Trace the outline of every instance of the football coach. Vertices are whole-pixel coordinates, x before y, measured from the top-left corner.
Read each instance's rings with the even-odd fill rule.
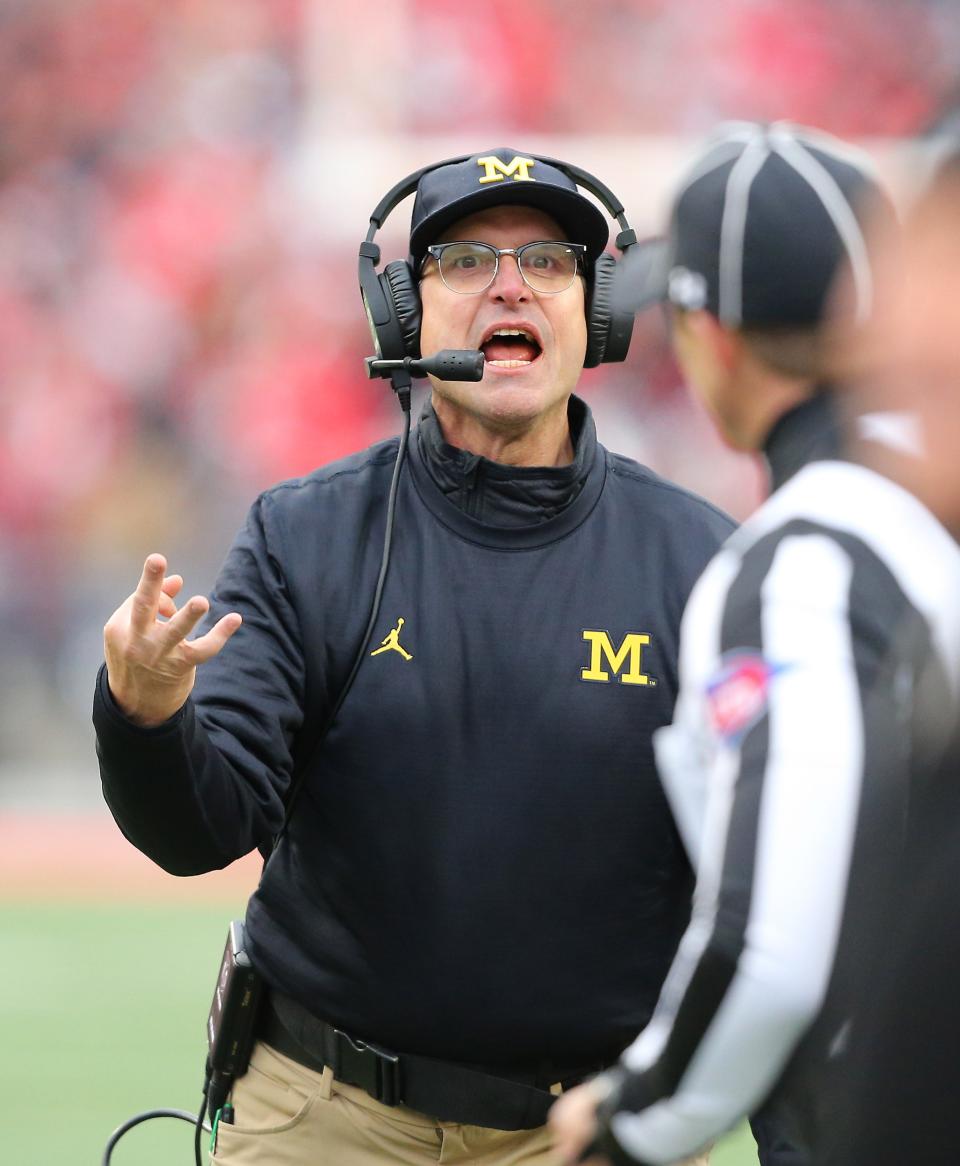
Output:
[[[463,381],[433,364],[430,396],[407,441],[389,440],[260,495],[228,554],[211,596],[182,599],[183,581],[157,552],[147,558],[137,587],[108,620],[94,713],[104,795],[124,835],[168,872],[184,876],[220,868],[258,847],[271,855],[245,915],[247,951],[266,988],[251,1061],[219,1115],[214,1162],[232,1166],[264,1162],[340,1166],[404,1163],[548,1164],[556,1160],[544,1121],[556,1094],[613,1062],[649,1017],[689,915],[691,871],[653,764],[652,735],[674,712],[680,616],[694,582],[733,526],[717,509],[599,443],[590,409],[574,393],[584,366],[623,358],[629,338],[609,301],[614,268],[605,215],[580,187],[606,191],[596,179],[559,161],[497,148],[428,168],[400,183],[373,216],[360,273],[379,353],[399,364],[449,349],[483,352],[482,380]],[[378,270],[374,230],[406,191],[414,195],[408,257]]]

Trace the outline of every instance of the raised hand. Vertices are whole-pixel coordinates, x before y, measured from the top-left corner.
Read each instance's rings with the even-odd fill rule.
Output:
[[[161,724],[175,714],[186,701],[194,685],[197,666],[217,655],[242,622],[239,613],[226,614],[206,634],[192,641],[187,638],[209,609],[209,601],[203,596],[192,596],[178,611],[175,600],[184,585],[180,575],[165,576],[167,562],[161,554],[152,554],[147,557],[137,588],[113,614],[104,626],[104,648],[111,693],[124,714],[139,725],[149,727]]]

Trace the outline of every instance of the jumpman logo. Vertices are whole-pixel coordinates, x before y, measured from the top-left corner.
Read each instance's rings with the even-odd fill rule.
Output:
[[[406,652],[399,642],[400,631],[404,624],[404,618],[400,616],[397,626],[389,632],[382,642],[382,646],[376,649],[369,654],[375,656],[381,653],[391,650],[397,651],[407,662],[413,658],[412,654]]]

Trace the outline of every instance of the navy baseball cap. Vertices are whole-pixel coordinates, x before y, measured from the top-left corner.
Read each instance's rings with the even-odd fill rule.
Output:
[[[475,154],[466,160],[438,167],[425,173],[419,183],[411,217],[410,260],[414,270],[418,270],[428,246],[436,242],[441,234],[458,220],[489,207],[505,204],[527,205],[542,210],[555,219],[571,242],[584,244],[591,264],[605,248],[609,233],[607,220],[597,206],[580,192],[575,182],[564,172],[546,161],[510,148],[502,147]]]
[[[645,243],[622,265],[614,300],[637,311],[661,300],[689,310],[705,309],[730,327],[812,327],[822,320],[836,275],[844,264],[852,275],[854,315],[861,321],[869,317],[873,299],[873,276],[864,227],[881,215],[896,219],[891,202],[871,173],[867,157],[829,135],[785,123],[725,125],[698,158],[674,196],[667,238]]]

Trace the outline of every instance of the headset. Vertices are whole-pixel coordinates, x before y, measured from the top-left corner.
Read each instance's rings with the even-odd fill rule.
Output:
[[[437,169],[469,160],[474,155],[460,155],[419,169],[396,184],[384,197],[370,215],[370,226],[365,240],[360,244],[358,270],[360,289],[377,356],[388,362],[420,357],[420,333],[422,312],[417,275],[405,259],[388,262],[381,273],[376,270],[382,254],[373,237],[397,205],[415,191],[424,175]],[[594,367],[602,363],[624,361],[629,347],[635,312],[616,303],[611,291],[620,261],[605,251],[597,257],[590,273],[586,308],[587,342],[584,367]],[[614,244],[624,256],[637,244],[637,234],[627,221],[622,204],[606,186],[585,170],[549,157],[532,155],[535,159],[560,171],[595,197],[621,227]]]

